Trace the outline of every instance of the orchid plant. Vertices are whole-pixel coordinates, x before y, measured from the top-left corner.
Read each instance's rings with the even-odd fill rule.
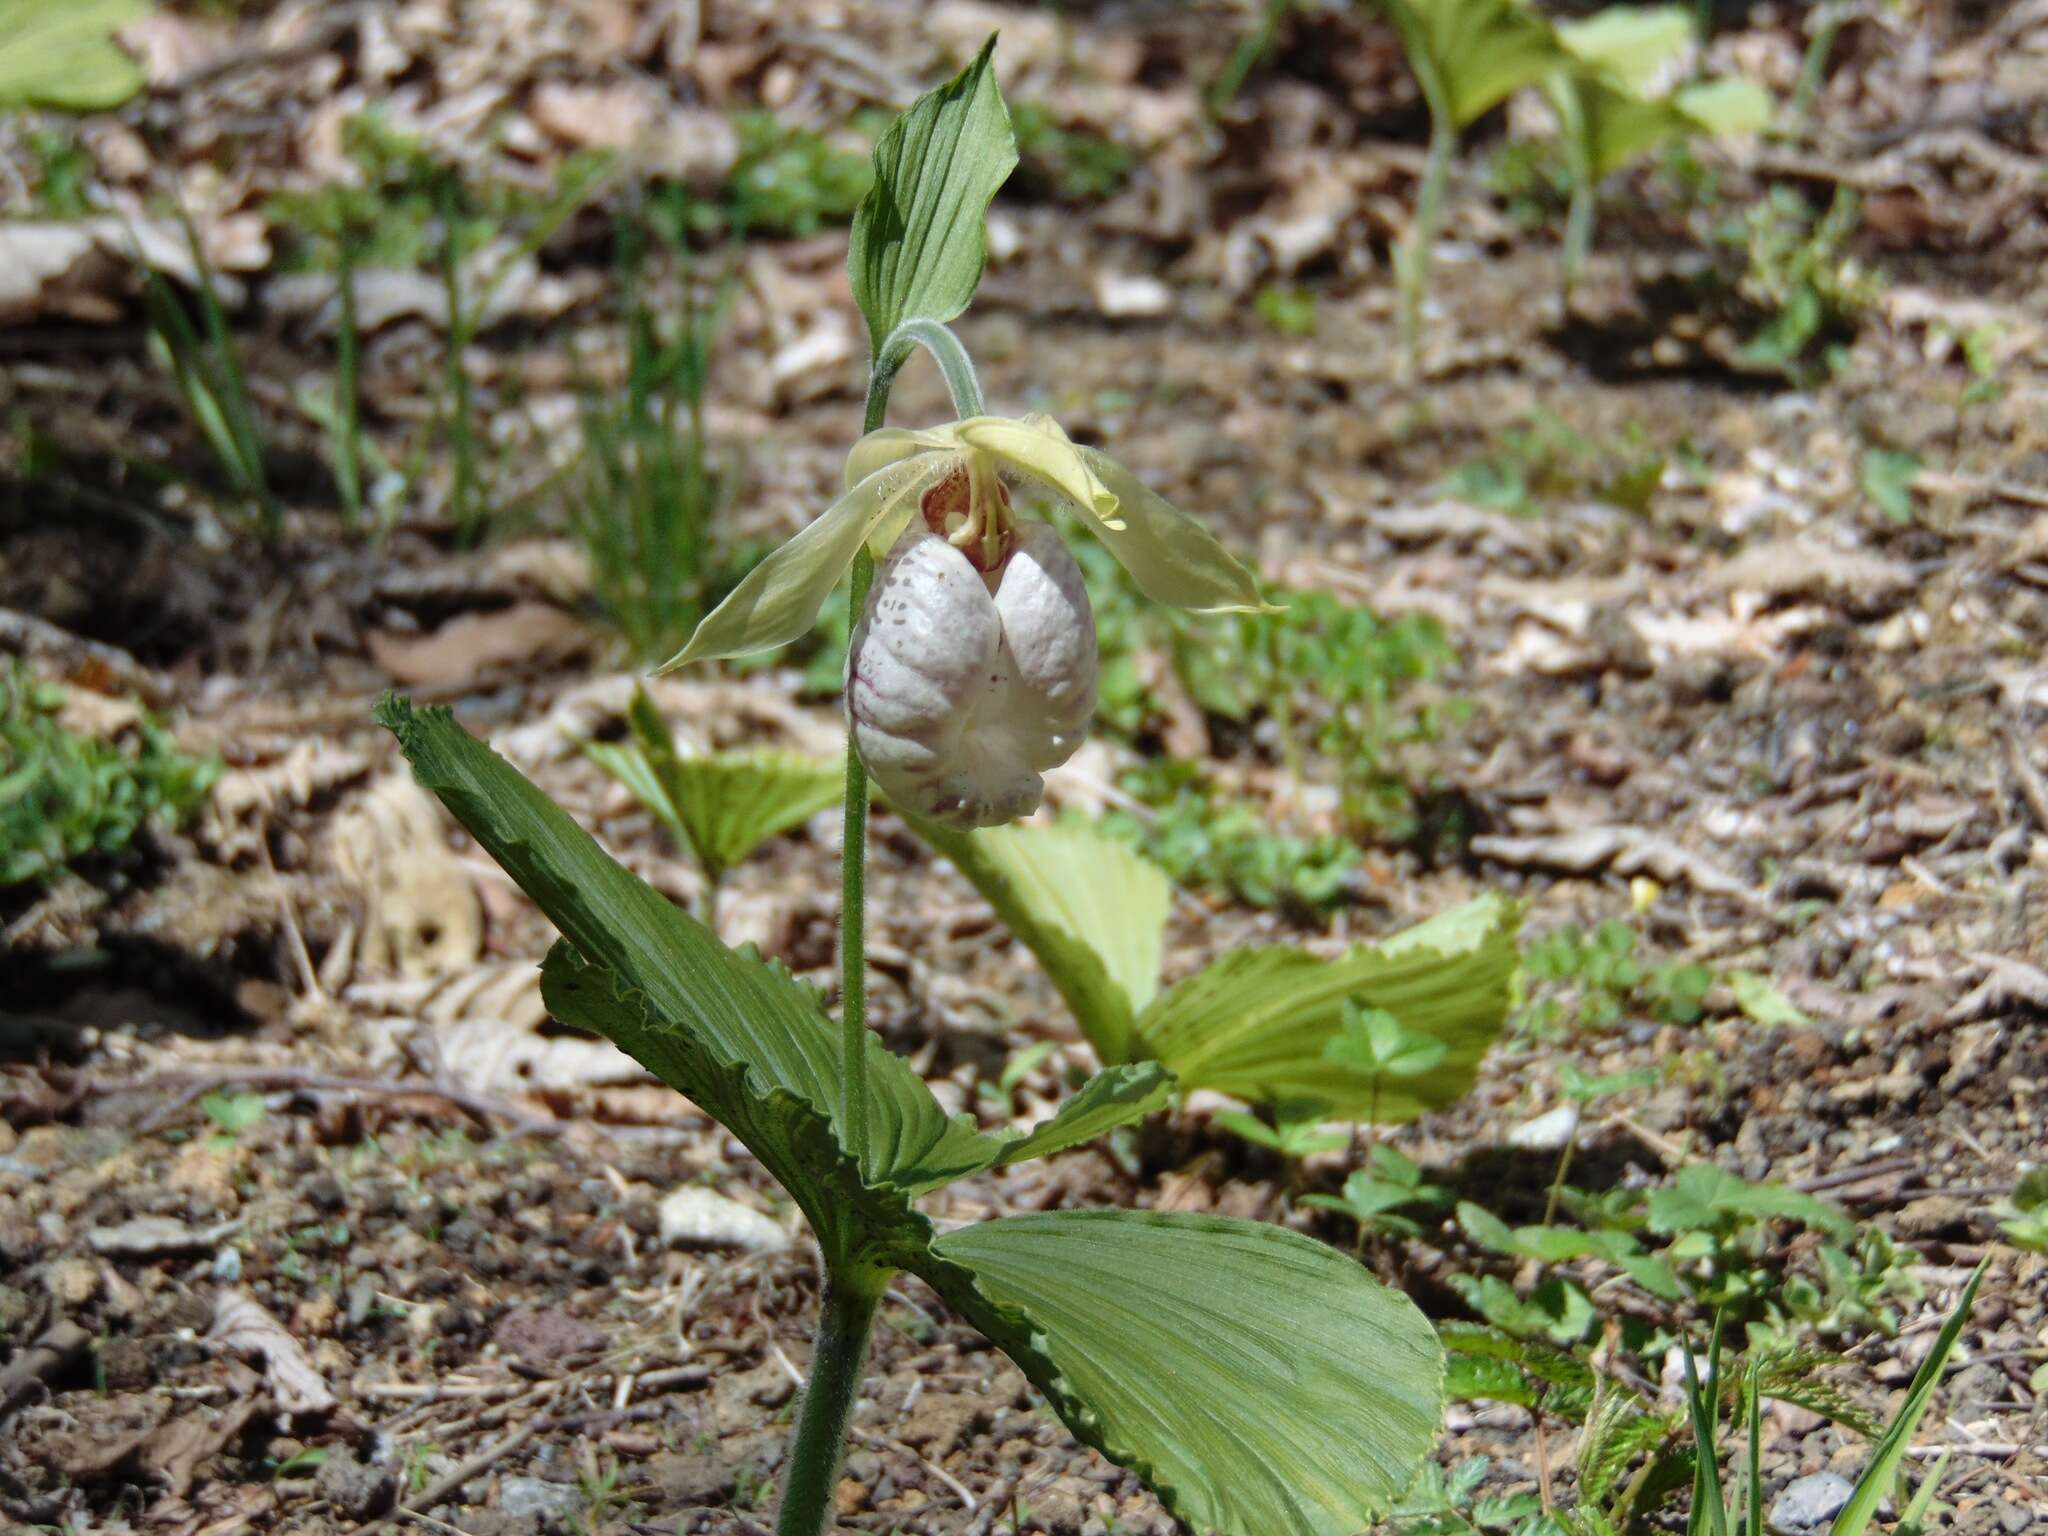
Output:
[[[836,1035],[815,993],[749,950],[734,950],[611,858],[556,805],[449,716],[387,697],[377,711],[427,784],[564,934],[542,966],[543,994],[557,1018],[609,1037],[733,1133],[784,1187],[810,1223],[824,1271],[821,1321],[780,1496],[778,1536],[815,1536],[827,1526],[876,1310],[899,1271],[917,1275],[1009,1355],[1077,1437],[1141,1475],[1186,1527],[1241,1536],[1352,1536],[1388,1509],[1433,1443],[1441,1415],[1443,1353],[1422,1313],[1347,1256],[1282,1227],[1201,1215],[1094,1209],[1015,1216],[942,1229],[917,1203],[960,1179],[1086,1141],[1166,1104],[1175,1080],[1161,1060],[1117,1060],[1032,1131],[991,1133],[943,1111],[922,1079],[865,1027],[863,913],[868,771],[910,811],[961,826],[998,822],[1036,804],[1040,773],[1078,744],[1092,694],[1095,640],[1070,557],[1046,527],[1017,515],[1012,492],[1040,488],[1074,503],[1151,597],[1203,610],[1257,609],[1254,582],[1201,527],[1044,419],[991,417],[949,322],[969,303],[984,261],[984,211],[1017,157],[991,67],[991,44],[959,77],[922,98],[884,134],[850,241],[849,270],[873,343],[865,435],[850,455],[847,493],[706,618],[676,664],[762,646],[802,631],[841,574],[850,570],[858,624],[849,663],[840,1019]],[[895,373],[920,345],[942,366],[960,419],[927,432],[881,430]]]

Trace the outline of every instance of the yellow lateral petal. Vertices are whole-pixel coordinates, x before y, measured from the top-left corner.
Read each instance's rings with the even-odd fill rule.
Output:
[[[813,626],[826,599],[866,538],[893,517],[900,519],[917,498],[951,468],[948,458],[935,455],[889,464],[867,476],[795,536],[764,559],[698,627],[682,651],[659,669],[664,672],[695,662],[774,648],[804,636]]]
[[[1119,516],[1119,499],[1091,470],[1083,454],[1050,416],[1035,414],[1020,420],[997,417],[978,417],[959,423],[954,430],[961,441],[991,455],[1007,466],[1046,483],[1083,510],[1104,523],[1113,523]]]
[[[1128,470],[1094,449],[1077,448],[1090,471],[1116,497],[1122,513],[1119,524],[1098,526],[1093,530],[1129,573],[1144,595],[1155,601],[1199,612],[1278,612],[1260,598],[1255,578],[1203,526],[1142,485]]]

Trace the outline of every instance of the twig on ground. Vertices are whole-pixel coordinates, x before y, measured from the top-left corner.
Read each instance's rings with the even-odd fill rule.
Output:
[[[1870,1179],[1914,1171],[1920,1166],[1920,1160],[1912,1157],[1896,1157],[1833,1170],[1825,1174],[1792,1182],[1790,1188],[1803,1193],[1816,1193],[1855,1184]]]
[[[357,1536],[371,1536],[397,1520],[409,1517],[440,1502],[517,1450],[555,1422],[549,1410],[555,1400],[552,1396],[535,1414],[519,1427],[459,1464],[415,1495],[403,1501],[392,1515],[359,1528]]]
[[[505,1135],[560,1136],[567,1128],[560,1122],[535,1118],[508,1104],[438,1083],[397,1080],[383,1080],[330,1075],[301,1068],[252,1066],[214,1069],[202,1072],[171,1072],[143,1078],[87,1080],[86,1091],[102,1096],[176,1086],[186,1090],[178,1099],[138,1128],[143,1134],[159,1128],[184,1107],[213,1089],[230,1085],[334,1093],[353,1093],[386,1097],[426,1097],[440,1099],[485,1124],[494,1119],[512,1122]]]

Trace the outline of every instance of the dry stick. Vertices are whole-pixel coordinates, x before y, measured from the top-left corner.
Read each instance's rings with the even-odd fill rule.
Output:
[[[2016,733],[2008,727],[2002,733],[2008,760],[2019,783],[2022,795],[2037,824],[2044,833],[2048,833],[2048,785],[2029,761]]]
[[[1823,1175],[1793,1182],[1789,1187],[1798,1192],[1815,1193],[1861,1182],[1868,1179],[1917,1170],[1921,1161],[1913,1157],[1896,1157],[1889,1159],[1835,1170]]]
[[[495,1118],[512,1122],[509,1135],[558,1136],[566,1132],[562,1122],[536,1119],[503,1102],[436,1083],[382,1080],[329,1075],[301,1068],[254,1066],[168,1073],[142,1078],[89,1080],[88,1091],[99,1095],[145,1091],[156,1087],[181,1086],[188,1091],[137,1129],[143,1133],[153,1131],[198,1097],[212,1089],[232,1085],[394,1097],[418,1096],[440,1099],[483,1122]]]
[[[461,1463],[412,1498],[404,1501],[392,1515],[359,1528],[357,1536],[371,1536],[399,1518],[421,1511],[441,1501],[518,1449],[554,1422],[545,1406],[523,1425]]]

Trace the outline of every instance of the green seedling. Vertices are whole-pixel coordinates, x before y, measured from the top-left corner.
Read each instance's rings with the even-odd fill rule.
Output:
[[[1904,451],[1873,447],[1865,449],[1860,458],[1858,472],[1859,486],[1865,496],[1892,525],[1903,527],[1914,522],[1916,501],[1914,483],[1923,466],[1918,456]]]
[[[883,120],[872,114],[859,115],[845,137],[861,142],[857,150],[811,130],[784,125],[771,111],[759,110],[736,113],[732,123],[739,139],[739,155],[717,204],[692,208],[688,223],[704,234],[727,231],[735,237],[746,235],[805,238],[831,226],[843,226],[853,215],[873,183],[874,173],[868,149],[881,130]]]
[[[1110,197],[1119,190],[1131,175],[1135,157],[1122,145],[1095,133],[1062,127],[1047,107],[1034,103],[1012,104],[1011,113],[1020,160],[1017,178],[1023,192],[1037,191],[1068,204],[1095,202]]]
[[[1400,38],[1430,116],[1432,126],[1426,165],[1410,227],[1396,258],[1405,367],[1410,379],[1420,373],[1422,307],[1443,199],[1461,131],[1515,92],[1536,83],[1570,62],[1548,21],[1516,0],[1379,0]]]
[[[1396,1016],[1383,1008],[1364,1007],[1349,999],[1343,1003],[1338,1032],[1323,1046],[1324,1059],[1337,1067],[1365,1076],[1370,1084],[1366,1123],[1377,1123],[1381,1085],[1387,1081],[1403,1082],[1427,1076],[1442,1066],[1449,1053],[1449,1042],[1432,1034],[1406,1028]]]
[[[201,1097],[199,1108],[215,1125],[221,1134],[213,1140],[222,1148],[232,1147],[246,1131],[251,1129],[262,1121],[266,1113],[264,1097],[258,1093],[230,1093],[215,1091]]]
[[[677,751],[666,723],[643,689],[636,687],[627,711],[628,737],[622,742],[582,742],[584,753],[633,794],[698,861],[707,885],[702,914],[708,923],[715,913],[717,892],[726,874],[769,839],[799,826],[840,799],[840,774],[837,766],[789,753],[766,751],[684,756]]]
[[[1589,1076],[1570,1061],[1558,1063],[1557,1073],[1560,1092],[1571,1105],[1586,1107],[1617,1094],[1654,1084],[1657,1074],[1648,1071]],[[1554,1219],[1577,1144],[1580,1116],[1574,1114],[1547,1194],[1544,1221],[1547,1225]]]
[[[2048,1254],[2048,1168],[2034,1168],[2022,1176],[2010,1197],[1998,1207],[2001,1231],[2014,1246],[2036,1253]]]
[[[1331,1130],[1313,1110],[1302,1116],[1277,1115],[1271,1123],[1243,1111],[1218,1111],[1212,1118],[1215,1124],[1246,1140],[1275,1152],[1290,1163],[1298,1163],[1311,1156],[1341,1150],[1348,1144],[1348,1138],[1343,1132]]]
[[[197,277],[198,324],[169,278],[153,267],[145,275],[144,296],[151,354],[170,375],[191,420],[210,451],[217,475],[238,513],[253,522],[267,543],[276,544],[282,533],[282,507],[269,482],[264,437],[213,272],[189,217],[182,220]]]
[[[0,0],[0,109],[43,108],[73,112],[109,111],[141,91],[145,80],[139,64],[116,42],[118,31],[149,14],[149,0]]]
[[[1013,1359],[1073,1433],[1146,1479],[1180,1522],[1231,1536],[1347,1536],[1383,1514],[1420,1465],[1439,1425],[1441,1353],[1421,1313],[1342,1254],[1278,1227],[1212,1217],[1117,1210],[1049,1212],[974,1223],[939,1234],[916,1202],[960,1179],[1096,1138],[1164,1105],[1175,1084],[1158,1061],[1121,1062],[1090,1080],[1028,1135],[992,1136],[943,1111],[922,1078],[865,1028],[866,759],[849,752],[845,801],[842,1013],[836,1029],[811,990],[750,952],[733,950],[606,855],[564,812],[445,713],[387,698],[378,708],[416,772],[564,934],[542,967],[543,996],[556,1018],[614,1040],[743,1142],[807,1217],[824,1271],[822,1315],[792,1444],[778,1481],[777,1536],[819,1536],[833,1515],[846,1434],[879,1301],[898,1271],[915,1273]],[[1080,461],[1117,486],[1092,504],[1130,509],[1123,531],[1177,516],[1109,460],[1058,447],[1045,425],[985,417],[970,363],[945,323],[969,303],[982,268],[985,208],[1016,160],[988,48],[955,80],[920,99],[876,145],[874,187],[855,215],[848,268],[873,340],[867,425],[880,429],[896,371],[920,344],[937,358],[962,419],[949,430],[865,438],[857,458],[899,448],[911,467],[856,474],[849,495],[760,567],[763,579],[705,619],[686,657],[783,643],[806,632],[832,583],[851,567],[855,612],[865,613],[876,497],[990,475],[996,446],[1036,467]],[[1231,595],[1240,569],[1206,545],[1199,560],[1166,568],[1183,595]],[[970,503],[998,543],[1002,502],[991,493]],[[1191,525],[1172,521],[1184,556]],[[906,450],[945,455],[920,464]]]
[[[1349,1174],[1340,1196],[1312,1194],[1301,1197],[1300,1204],[1348,1215],[1356,1224],[1361,1245],[1368,1234],[1375,1232],[1398,1237],[1420,1237],[1421,1223],[1406,1211],[1417,1208],[1431,1212],[1448,1204],[1448,1194],[1440,1187],[1426,1182],[1419,1166],[1390,1145],[1372,1146],[1366,1167]]]
[[[725,311],[724,291],[707,304],[697,300],[685,271],[683,309],[673,328],[660,325],[646,297],[644,240],[636,220],[621,214],[616,226],[614,266],[626,316],[627,386],[617,397],[585,386],[579,410],[584,446],[572,487],[569,527],[586,555],[598,604],[637,661],[651,665],[677,652],[706,610],[715,578],[713,518],[729,498],[730,478],[712,467],[706,439],[704,409],[712,356]]]
[[[1720,243],[1741,253],[1743,265],[1732,281],[1732,294],[1755,328],[1737,355],[1737,366],[1803,386],[1814,384],[1839,368],[1846,346],[1883,290],[1883,278],[1846,249],[1860,225],[1860,205],[1852,192],[1840,191],[1824,214],[1818,214],[1796,191],[1780,186],[1716,232]]]
[[[1312,291],[1298,286],[1278,284],[1269,284],[1259,289],[1254,298],[1254,311],[1263,322],[1277,334],[1288,337],[1301,337],[1314,333],[1317,319],[1316,300]]]

